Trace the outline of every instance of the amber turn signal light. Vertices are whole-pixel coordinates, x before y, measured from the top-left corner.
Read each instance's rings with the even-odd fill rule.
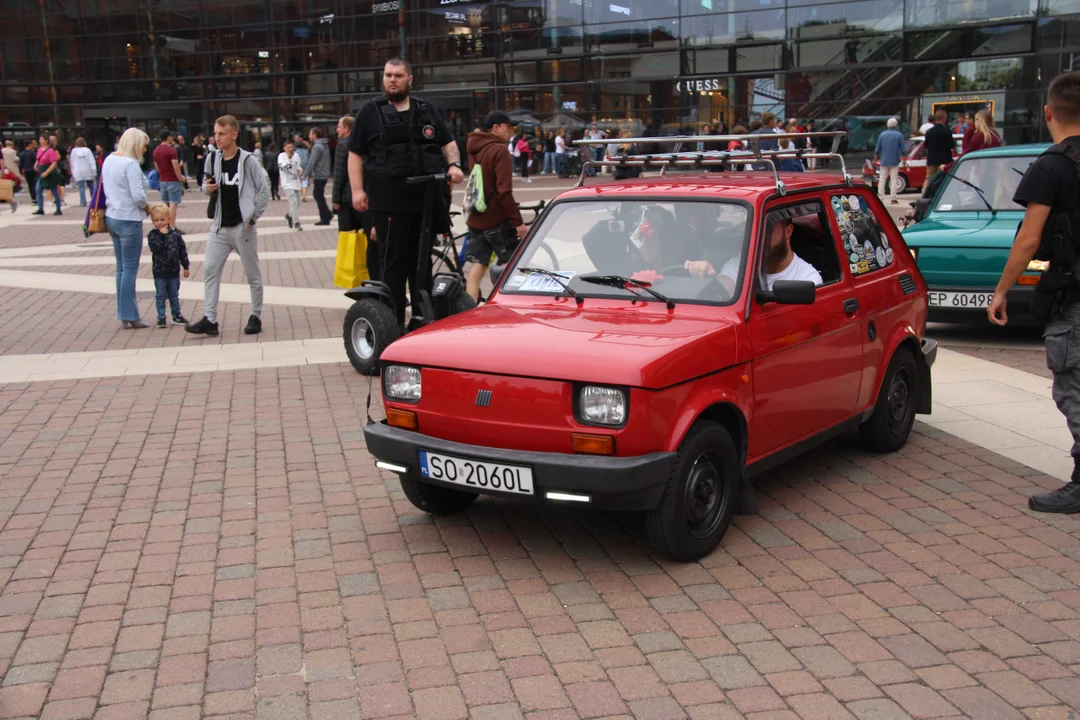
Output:
[[[387,422],[389,426],[410,430],[418,430],[418,420],[417,416],[414,412],[392,408],[386,408],[386,414]]]
[[[613,455],[615,450],[615,442],[613,437],[605,435],[596,435],[577,433],[571,434],[571,443],[573,452],[585,454],[608,455]]]
[[[1020,277],[1017,284],[1025,286],[1030,285],[1035,285],[1039,282],[1040,276],[1038,275],[1031,275],[1025,274]]]

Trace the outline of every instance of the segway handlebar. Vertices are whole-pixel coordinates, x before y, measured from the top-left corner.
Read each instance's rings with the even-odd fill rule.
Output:
[[[405,180],[406,184],[420,184],[430,182],[445,181],[449,176],[445,173],[436,173],[434,174],[406,177]]]

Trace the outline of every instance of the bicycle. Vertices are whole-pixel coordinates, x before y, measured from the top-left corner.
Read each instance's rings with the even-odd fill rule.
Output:
[[[452,272],[464,274],[465,255],[469,233],[466,231],[457,235],[445,234],[441,236],[442,243],[433,247],[433,266],[437,269],[441,266],[448,268]],[[547,205],[547,201],[542,200],[533,205],[517,205],[522,212],[533,212],[533,217],[523,223],[527,226],[531,226],[536,222],[543,210]],[[550,257],[555,269],[558,269],[558,261],[552,249],[545,242],[543,246]],[[497,256],[493,253],[488,265],[493,267],[497,262]],[[453,218],[462,215],[460,211],[452,211],[449,217]],[[461,244],[458,250],[459,240]]]

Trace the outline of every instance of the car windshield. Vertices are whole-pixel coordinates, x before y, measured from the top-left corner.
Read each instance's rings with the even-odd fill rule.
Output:
[[[633,298],[654,302],[659,299],[638,288],[627,288],[611,276],[645,282],[670,301],[709,304],[727,304],[737,298],[748,232],[749,211],[745,206],[729,202],[624,200],[616,202],[600,201],[564,201],[553,206],[505,278],[500,293],[557,295],[566,293],[559,280],[581,296]],[[539,271],[558,273],[559,281]],[[588,278],[605,278],[602,285]]]
[[[989,157],[964,159],[959,162],[940,193],[935,211],[985,211],[991,209],[998,211],[1024,211],[1023,207],[1013,202],[1013,195],[1023,175],[1037,156],[1015,156]]]

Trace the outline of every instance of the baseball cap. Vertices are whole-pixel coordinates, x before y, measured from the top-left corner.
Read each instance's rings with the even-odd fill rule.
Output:
[[[513,122],[507,114],[501,111],[496,110],[489,113],[485,118],[483,126],[486,130],[500,124],[513,124]]]

